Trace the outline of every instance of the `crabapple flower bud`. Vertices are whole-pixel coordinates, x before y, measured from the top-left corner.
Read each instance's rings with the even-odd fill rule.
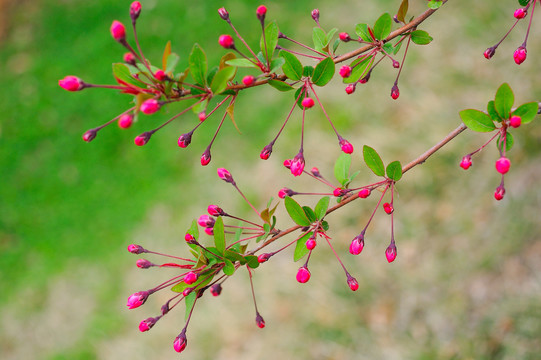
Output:
[[[286,161],[285,159],[283,163],[284,167],[286,167],[288,169],[292,168],[291,167],[292,160],[290,159],[286,159]]]
[[[526,9],[523,8],[519,8],[515,10],[514,15],[514,16],[516,19],[520,19],[524,18],[527,14],[527,13]]]
[[[130,128],[133,122],[133,115],[129,114],[125,114],[121,116],[118,121],[118,126],[121,128],[125,129]]]
[[[225,215],[225,212],[219,206],[215,205],[209,205],[207,209],[208,213],[212,216],[220,216]]]
[[[397,61],[395,60],[394,59],[392,64],[394,68],[398,68],[400,67],[400,63]]]
[[[62,79],[58,81],[59,86],[66,90],[71,92],[78,91],[82,90],[85,86],[85,83],[79,78],[75,76],[67,76]]]
[[[242,81],[245,86],[249,86],[253,84],[255,81],[255,77],[251,75],[246,75],[242,80]]]
[[[129,252],[133,254],[140,254],[146,252],[146,251],[142,246],[133,244],[130,244],[127,249],[128,249]]]
[[[258,261],[259,263],[263,263],[269,260],[271,256],[271,254],[267,253],[263,253],[258,256]]]
[[[511,116],[511,118],[509,120],[509,125],[514,128],[516,128],[520,127],[521,123],[521,117],[519,116],[513,115],[515,116]]]
[[[359,255],[362,251],[364,247],[364,235],[361,233],[353,239],[351,243],[349,248],[349,252],[353,255]]]
[[[188,296],[193,290],[193,288],[187,288],[185,289],[184,289],[182,293],[184,297]]]
[[[152,135],[152,133],[150,132],[145,132],[138,136],[134,139],[134,143],[138,146],[143,146],[148,143]]]
[[[287,188],[282,188],[278,193],[279,198],[283,199],[287,196],[291,197],[292,196],[295,194],[291,189]]]
[[[192,234],[188,233],[186,233],[184,238],[186,242],[191,243],[195,243],[195,238]]]
[[[348,273],[347,283],[349,287],[352,291],[354,291],[358,290],[359,286],[359,285],[356,279],[350,275]]]
[[[527,51],[525,47],[524,46],[520,46],[520,47],[516,49],[513,55],[514,60],[517,65],[519,65],[525,61],[527,56]]]
[[[141,11],[141,4],[139,1],[135,1],[131,4],[130,9],[130,16],[133,22],[135,22],[139,16]]]
[[[339,35],[339,39],[344,42],[348,42],[351,41],[351,38],[349,34],[345,32],[341,32]]]
[[[260,154],[260,158],[263,160],[267,160],[270,156],[272,152],[273,148],[272,144],[267,144],[263,149]]]
[[[308,250],[312,250],[316,247],[317,243],[315,239],[316,238],[311,237],[306,241],[305,245]]]
[[[199,121],[202,122],[206,119],[206,113],[205,111],[201,111],[198,115]]]
[[[235,182],[233,179],[231,174],[227,169],[223,168],[218,168],[217,171],[219,177],[226,182],[229,183],[235,184]]]
[[[316,23],[320,23],[319,22],[320,13],[318,9],[313,9],[311,13],[312,18]]]
[[[359,80],[359,83],[363,84],[367,83],[370,80],[371,72],[370,70],[364,77]]]
[[[230,49],[234,48],[234,42],[233,38],[229,35],[221,35],[219,38],[219,45],[226,49]]]
[[[392,88],[391,91],[391,95],[392,99],[397,100],[400,94],[399,89],[396,83]]]
[[[256,320],[255,318],[256,324],[261,329],[265,327],[265,322],[262,316],[258,313],[256,315]]]
[[[471,155],[467,155],[463,157],[460,163],[460,167],[464,169],[465,170],[470,169],[468,168],[472,166],[472,162]]]
[[[142,103],[140,107],[141,112],[142,112],[147,115],[153,114],[159,110],[161,105],[160,104],[157,99],[148,99]]]
[[[310,272],[307,267],[304,266],[300,268],[299,269],[296,276],[296,280],[300,283],[305,283],[309,281],[311,275]]]
[[[214,235],[213,229],[212,227],[208,227],[204,229],[204,230],[207,235],[212,236]]]
[[[257,17],[260,21],[264,21],[267,10],[266,6],[262,5],[261,5],[256,9],[256,13]]]
[[[155,266],[155,264],[151,263],[151,262],[145,259],[138,259],[136,262],[136,266],[139,268],[143,269],[147,269],[150,267]]]
[[[317,167],[313,167],[311,170],[312,175],[316,177],[321,177],[321,175],[318,168]]]
[[[397,250],[394,241],[392,241],[390,245],[387,248],[385,252],[386,257],[388,262],[390,263],[394,261],[395,260],[397,255]]]
[[[348,154],[350,154],[352,153],[354,149],[351,143],[344,139],[342,137],[339,142],[340,147],[341,145],[341,149],[344,153]]]
[[[211,154],[209,149],[207,149],[202,155],[200,159],[200,162],[202,166],[205,166],[209,164],[211,160]]]
[[[221,8],[219,8],[218,11],[219,14],[222,19],[227,21],[228,19],[229,21],[229,14],[227,10],[223,7]]]
[[[173,346],[175,351],[179,353],[180,353],[186,348],[187,344],[187,339],[185,334],[185,330],[184,330],[175,338]]]
[[[343,78],[346,78],[350,76],[352,71],[351,67],[346,65],[345,65],[341,67],[339,71],[339,75]]]
[[[503,199],[505,194],[505,189],[501,184],[496,190],[494,194],[494,198],[499,201]]]
[[[390,215],[391,214],[393,213],[394,209],[392,205],[393,204],[388,203],[384,203],[383,206],[385,212]]]
[[[125,41],[126,36],[126,32],[125,27],[122,23],[116,20],[114,20],[110,28],[110,31],[112,36],[116,41],[121,42]]]
[[[215,297],[220,295],[222,290],[222,288],[221,284],[218,283],[213,285],[210,288],[210,293]]]
[[[182,148],[186,148],[189,144],[190,145],[192,138],[192,132],[184,134],[183,134],[179,137],[178,142],[178,146]]]
[[[349,95],[355,92],[356,87],[355,84],[350,84],[346,86],[345,91],[348,95]]]
[[[302,174],[303,170],[304,170],[305,162],[302,152],[299,152],[294,158],[292,162],[291,163],[290,171],[294,176],[298,176]]]
[[[333,196],[338,197],[342,196],[347,192],[343,189],[339,188],[335,188],[333,191]]]
[[[147,291],[141,291],[133,294],[128,298],[127,305],[129,309],[133,309],[138,307],[144,304],[148,298],[148,296],[151,294]]]
[[[154,73],[154,77],[159,81],[164,81],[167,77],[167,76],[163,70],[159,69]]]
[[[145,332],[150,330],[155,324],[159,319],[161,317],[154,317],[156,318],[150,317],[140,322],[142,323],[139,324],[139,329],[141,332]]]
[[[89,142],[93,140],[96,136],[97,135],[97,131],[93,129],[86,131],[82,136],[82,138],[85,142]]]
[[[371,190],[367,188],[364,188],[360,190],[358,196],[361,198],[366,198],[371,195]]]
[[[483,54],[486,59],[490,59],[494,56],[496,49],[496,47],[488,47]]]
[[[186,273],[184,277],[184,282],[189,285],[195,283],[198,277],[194,272],[190,271],[191,272]]]
[[[509,159],[505,157],[502,157],[496,161],[495,165],[496,169],[500,174],[504,174],[508,172],[510,168],[511,164]]]
[[[314,106],[315,103],[313,99],[309,97],[307,97],[303,99],[301,103],[304,108],[308,109]]]
[[[198,224],[202,227],[208,227],[212,228],[213,227],[215,223],[215,219],[212,217],[208,215],[204,214],[205,215],[201,215],[198,220]]]

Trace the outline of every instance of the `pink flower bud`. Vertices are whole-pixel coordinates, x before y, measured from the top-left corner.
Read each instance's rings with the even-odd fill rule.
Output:
[[[503,199],[505,194],[505,189],[501,184],[496,190],[494,194],[494,198],[499,201]]]
[[[273,145],[271,144],[267,144],[261,152],[260,154],[260,158],[263,160],[267,160],[270,156],[272,152],[273,148]]]
[[[269,260],[271,256],[271,254],[267,253],[263,253],[258,256],[258,261],[259,263],[263,263]]]
[[[352,153],[354,149],[351,143],[344,139],[342,137],[339,142],[340,147],[341,145],[341,149],[344,153],[348,154],[350,154]]]
[[[521,123],[521,117],[519,116],[513,115],[515,116],[511,116],[511,118],[509,120],[509,125],[514,128],[516,128],[520,127]]]
[[[305,161],[302,152],[299,152],[295,157],[291,163],[290,171],[294,176],[298,176],[302,174],[304,169],[305,163]]]
[[[303,99],[301,103],[304,108],[308,109],[314,106],[315,103],[313,99],[309,97],[307,97]]]
[[[346,86],[345,91],[348,95],[349,95],[355,92],[356,87],[355,84],[350,84]]]
[[[312,18],[316,23],[320,23],[319,22],[320,13],[318,9],[313,9],[311,13]]]
[[[85,142],[89,142],[96,138],[97,132],[97,131],[93,129],[92,129],[87,131],[82,135],[82,138]]]
[[[186,148],[191,142],[192,138],[192,132],[188,133],[187,133],[180,136],[178,140],[178,146],[182,148]]]
[[[495,165],[496,169],[500,174],[504,174],[508,172],[510,168],[511,164],[509,159],[505,157],[502,157],[496,161]]]
[[[156,318],[150,317],[140,322],[142,323],[139,324],[139,329],[141,332],[145,332],[150,330],[160,318],[161,317],[154,317]]]
[[[187,288],[185,289],[184,289],[182,293],[184,297],[188,296],[193,290],[193,288]]]
[[[154,73],[154,77],[159,81],[164,81],[167,77],[167,76],[163,70],[159,69]]]
[[[525,61],[527,56],[527,51],[525,47],[524,46],[520,46],[520,47],[516,49],[513,55],[514,60],[517,65],[519,65]]]
[[[151,262],[145,259],[138,259],[136,262],[136,266],[139,268],[143,269],[147,269],[150,267],[155,266],[155,264],[151,263]]]
[[[207,209],[208,213],[212,216],[221,216],[225,214],[225,212],[219,206],[215,205],[209,205]]]
[[[363,84],[367,83],[370,80],[371,72],[370,70],[364,77],[359,80],[359,83]]]
[[[400,67],[400,63],[397,61],[395,60],[394,59],[392,64],[394,68],[398,68]]]
[[[391,92],[391,96],[394,100],[398,99],[398,98],[400,94],[398,86],[395,84],[392,88]]]
[[[189,243],[194,243],[195,241],[195,237],[189,233],[186,233],[184,239],[185,237],[185,241]]]
[[[333,191],[333,196],[338,197],[343,196],[343,189],[339,188],[335,188]]]
[[[366,198],[370,196],[371,192],[371,190],[367,188],[364,188],[360,190],[358,196],[361,198]]]
[[[321,177],[321,175],[318,168],[317,167],[313,167],[311,170],[312,175],[316,177]]]
[[[352,291],[354,291],[358,290],[359,286],[359,285],[356,279],[350,275],[348,273],[347,283],[349,287]]]
[[[208,227],[204,229],[205,233],[210,236],[213,236],[214,234],[213,228],[212,227]]]
[[[242,81],[245,86],[249,86],[255,83],[255,77],[251,75],[246,75],[242,80]]]
[[[486,59],[490,59],[494,56],[496,49],[496,47],[488,47],[483,54]]]
[[[195,283],[198,277],[194,272],[190,271],[191,272],[186,273],[184,277],[184,282],[189,285]]]
[[[256,324],[261,329],[265,327],[265,322],[262,316],[258,313],[256,315],[256,320],[255,318]]]
[[[234,42],[233,38],[229,35],[221,35],[219,38],[219,45],[226,49],[230,49],[234,48]]]
[[[514,16],[516,19],[520,19],[524,18],[527,14],[527,13],[526,9],[523,8],[519,8],[515,10],[514,15]]]
[[[300,283],[305,283],[309,281],[311,275],[309,269],[304,266],[300,268],[299,269],[296,276],[296,280]]]
[[[123,60],[124,62],[133,66],[136,64],[136,59],[134,55],[130,52],[126,52],[123,56]]]
[[[198,220],[198,224],[202,227],[208,227],[212,228],[213,227],[215,223],[215,219],[212,217],[208,215],[204,214],[205,215],[201,215]]]
[[[256,12],[257,18],[261,21],[263,21],[265,17],[267,10],[266,6],[262,5],[261,5],[257,8]]]
[[[148,115],[152,114],[156,112],[160,109],[160,103],[155,99],[148,99],[142,103],[140,107],[141,112]]]
[[[305,245],[308,250],[312,250],[316,247],[317,243],[315,239],[316,238],[311,237],[306,241]]]
[[[390,215],[391,214],[393,213],[394,209],[392,205],[393,204],[388,203],[384,203],[383,206],[385,212]]]
[[[85,83],[79,78],[75,76],[66,76],[66,77],[58,81],[59,86],[68,91],[74,92],[75,91],[79,91],[81,90],[85,87]]]
[[[210,291],[213,297],[214,296],[219,296],[221,294],[222,288],[221,284],[217,283],[218,284],[215,284],[210,287]]]
[[[230,172],[227,169],[223,168],[218,168],[217,171],[219,178],[223,180],[228,183],[235,183]]]
[[[201,111],[198,115],[199,121],[202,122],[206,119],[206,113],[205,111]]]
[[[118,126],[121,128],[125,129],[130,128],[133,122],[133,115],[129,114],[125,114],[121,116],[118,121]]]
[[[184,330],[175,338],[173,346],[175,351],[179,353],[183,351],[186,348],[187,344],[187,339],[185,334],[185,330]]]
[[[345,65],[341,67],[339,71],[339,75],[343,78],[346,78],[350,76],[352,71],[351,67],[346,65]]]
[[[147,144],[151,137],[152,133],[150,132],[145,132],[138,136],[134,139],[134,143],[138,146],[143,146],[146,144]]]
[[[385,252],[386,257],[388,262],[390,263],[394,261],[395,260],[397,255],[397,250],[394,241],[392,241],[390,245],[387,248]]]
[[[125,41],[126,35],[126,31],[124,25],[120,22],[116,20],[114,20],[110,28],[110,31],[113,38],[117,41],[121,42]]]
[[[463,157],[460,163],[460,167],[464,169],[465,170],[470,169],[468,168],[472,166],[472,162],[471,155],[467,155]]]
[[[133,21],[134,21],[139,17],[141,10],[141,4],[139,1],[135,1],[131,4],[130,9],[130,16],[132,20]]]
[[[349,248],[349,252],[353,255],[359,255],[362,251],[364,247],[364,235],[361,233],[353,239],[351,243]]]
[[[282,188],[278,193],[279,198],[283,199],[287,196],[293,196],[295,194],[291,189],[287,188]]]
[[[128,249],[129,252],[135,254],[140,254],[146,252],[146,251],[142,246],[133,244],[130,244],[127,249]]]
[[[138,307],[144,304],[148,298],[148,296],[151,294],[147,291],[141,291],[133,294],[128,298],[127,305],[129,309],[133,309]]]
[[[286,159],[286,161],[285,159],[283,163],[284,167],[286,167],[288,169],[292,168],[291,167],[292,160],[290,159]]]
[[[221,8],[219,8],[218,11],[219,14],[222,19],[227,21],[229,18],[229,14],[227,10],[223,7]]]
[[[209,164],[211,160],[211,154],[209,149],[207,149],[202,155],[200,159],[200,162],[202,166],[205,166]]]
[[[349,34],[345,32],[341,32],[339,35],[339,39],[344,42],[348,42],[352,39],[351,38]]]

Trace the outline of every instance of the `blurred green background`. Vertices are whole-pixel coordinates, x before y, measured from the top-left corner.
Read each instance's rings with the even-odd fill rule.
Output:
[[[158,359],[175,357],[171,342],[183,326],[183,310],[172,312],[147,334],[138,333],[137,326],[142,319],[156,315],[168,294],[157,294],[141,309],[126,311],[125,302],[130,293],[153,286],[175,272],[137,270],[125,247],[132,242],[167,253],[186,254],[182,238],[192,219],[203,213],[209,203],[221,204],[228,212],[251,217],[248,206],[214,174],[217,167],[229,168],[246,194],[261,208],[282,187],[327,191],[307,179],[293,179],[280,164],[297,153],[301,118],[296,112],[268,162],[258,161],[259,151],[274,135],[289,110],[291,95],[264,88],[248,92],[237,101],[236,117],[242,136],[227,121],[215,144],[211,165],[201,169],[198,160],[214,131],[218,118],[204,125],[187,150],[177,148],[176,138],[196,124],[196,116],[189,114],[155,135],[146,147],[136,148],[132,138],[173,115],[167,112],[144,118],[127,131],[113,124],[88,145],[79,138],[83,132],[114,117],[130,106],[130,97],[98,88],[72,94],[59,89],[57,80],[74,74],[91,83],[112,83],[111,63],[120,61],[124,50],[110,38],[109,27],[114,18],[129,24],[128,1],[0,1],[0,110],[0,273],[1,295],[0,350],[2,359]],[[348,243],[363,228],[376,197],[355,204],[329,218],[334,245],[361,286],[355,294],[348,290],[342,270],[326,246],[321,243],[311,260],[312,281],[302,286],[295,281],[296,265],[290,253],[277,257],[254,273],[259,308],[267,323],[265,330],[256,329],[247,276],[241,272],[227,283],[220,298],[202,298],[188,331],[189,345],[183,357],[199,359],[537,359],[541,350],[541,227],[540,223],[541,131],[537,121],[514,131],[516,145],[509,155],[514,165],[506,178],[507,197],[498,204],[492,195],[500,180],[492,165],[499,155],[492,145],[474,159],[474,167],[465,173],[457,165],[463,155],[479,147],[488,136],[466,132],[400,181],[395,208],[398,259],[390,266],[383,255],[389,240],[389,218],[379,213],[367,233],[366,248],[358,258],[347,254]],[[535,18],[526,62],[519,67],[512,62],[512,51],[522,43],[526,24],[520,24],[489,63],[481,56],[484,49],[498,41],[512,23],[516,1],[452,1],[421,26],[436,39],[430,47],[412,47],[400,80],[401,99],[392,101],[389,94],[395,76],[388,63],[375,71],[370,82],[348,97],[338,79],[319,92],[336,125],[354,146],[353,168],[362,168],[360,150],[364,144],[376,147],[386,162],[397,159],[406,164],[459,125],[458,110],[484,107],[502,81],[511,84],[519,103],[541,100],[538,59],[541,52],[541,23]],[[231,32],[215,11],[225,5],[236,25],[252,45],[259,38],[254,2],[237,0],[196,2],[165,0],[143,1],[139,35],[146,55],[157,64],[168,39],[185,67],[193,42],[200,42],[212,63],[225,53],[217,44],[219,34]],[[384,10],[394,14],[400,0],[324,2],[267,1],[268,18],[277,20],[282,32],[309,43],[313,24],[309,11],[320,8],[322,26],[352,33],[357,22],[373,23]],[[340,150],[321,111],[309,112],[305,153],[308,167],[317,165],[325,176],[332,177],[332,165]],[[426,1],[412,0],[410,15],[422,13]],[[364,167],[356,183],[364,184],[375,180]]]

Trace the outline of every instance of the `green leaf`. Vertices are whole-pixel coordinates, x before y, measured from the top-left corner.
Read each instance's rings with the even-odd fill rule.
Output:
[[[207,59],[205,54],[201,47],[196,43],[193,48],[189,56],[189,64],[190,72],[195,82],[199,84],[206,85],[206,76],[208,67],[207,66]]]
[[[343,185],[348,181],[349,173],[351,162],[351,155],[342,152],[335,162],[334,169],[334,174],[339,183]]]
[[[294,253],[294,260],[295,262],[301,259],[308,254],[309,250],[306,247],[305,243],[306,241],[312,234],[311,232],[308,232],[298,239],[296,245]]]
[[[405,22],[405,16],[407,15],[408,7],[409,5],[408,0],[402,0],[402,2],[397,13],[397,19],[402,22]]]
[[[178,293],[182,293],[186,288],[190,287],[195,289],[199,289],[205,286],[212,281],[213,277],[214,277],[213,272],[215,270],[206,270],[201,273],[200,273],[198,278],[195,283],[189,285],[182,281],[178,283],[171,288],[171,290]]]
[[[234,248],[233,247],[230,249],[226,250],[224,254],[226,258],[230,260],[232,262],[237,262],[237,261],[242,264],[244,264],[246,263],[246,259],[236,251],[230,250]],[[235,244],[238,245],[239,245],[238,249],[240,246],[240,244]]]
[[[171,53],[171,41],[168,41],[166,44],[162,57],[162,69],[166,69],[167,68],[168,58]]]
[[[113,73],[114,77],[128,84],[133,85],[140,88],[146,89],[147,85],[139,80],[135,79],[131,74],[130,70],[127,65],[126,65],[122,63],[114,63],[113,66]]]
[[[269,72],[271,73],[275,73],[284,65],[285,61],[286,60],[281,57],[280,57],[273,59],[270,64],[270,68]]]
[[[430,9],[437,9],[442,6],[442,1],[440,0],[432,0],[428,2],[427,5]]]
[[[326,34],[324,30],[318,27],[314,27],[313,30],[313,39],[315,50],[322,52],[324,47],[326,46],[327,39]]]
[[[496,110],[494,105],[494,101],[492,100],[488,102],[487,107],[487,112],[494,122],[495,121],[501,122],[502,120],[502,119]]]
[[[227,83],[234,77],[236,71],[236,67],[228,66],[219,71],[214,77],[211,84],[211,89],[214,94],[219,94],[224,91],[227,87]]]
[[[235,267],[231,261],[227,259],[225,259],[224,264],[225,265],[222,270],[223,270],[224,274],[229,276],[233,275],[235,271]]]
[[[336,53],[336,49],[337,51],[339,44],[340,46],[341,41],[340,39],[336,39],[334,43],[333,44],[333,48],[332,46],[333,53]]]
[[[414,30],[411,34],[411,39],[415,44],[420,45],[426,45],[430,43],[433,39],[426,31],[422,30]]]
[[[334,35],[338,30],[337,28],[333,28],[327,33],[326,38],[326,42],[325,47],[328,47]]]
[[[315,85],[322,86],[326,85],[330,81],[334,75],[335,71],[335,65],[333,59],[328,57],[318,63],[313,72],[312,81]]]
[[[506,138],[506,151],[510,151],[514,144],[514,138],[512,134],[508,132],[507,131]],[[502,148],[501,140],[501,136],[499,136],[496,143],[496,144],[499,150],[500,149]]]
[[[227,60],[225,63],[228,65],[237,67],[250,68],[259,68],[258,66],[254,64],[255,63],[247,59],[241,58],[243,59],[235,59]]]
[[[303,87],[301,87],[297,89],[294,95],[294,97],[296,101],[298,106],[302,109],[303,109],[302,105],[302,101],[305,96],[304,93],[303,94],[304,96],[300,96],[301,92],[303,89]]]
[[[525,6],[531,1],[529,0],[518,0],[518,1],[521,6]]]
[[[316,205],[315,210],[315,214],[318,220],[319,220],[323,219],[326,214],[328,207],[330,199],[327,195],[326,197],[321,198]]]
[[[176,67],[178,63],[180,58],[177,54],[173,53],[171,53],[167,58],[167,66],[165,70],[165,73],[172,73]]]
[[[375,37],[379,40],[383,40],[390,34],[392,27],[392,23],[393,21],[391,15],[388,13],[384,13],[379,17],[374,26],[374,33]]]
[[[192,108],[193,113],[198,114],[206,110],[207,107],[209,102],[209,98],[206,98],[206,99],[194,105]]]
[[[532,102],[521,105],[513,112],[513,115],[520,116],[521,118],[521,124],[525,124],[529,123],[534,119],[537,114],[539,110],[539,106],[537,102]]]
[[[351,63],[352,71],[349,77],[343,79],[343,83],[354,83],[358,81],[358,80],[366,75],[374,61],[374,57],[368,57],[361,59],[357,59]]]
[[[302,208],[310,222],[311,223],[316,222],[317,220],[317,218],[315,214],[314,210],[307,206],[303,206]]]
[[[219,68],[218,66],[214,66],[208,71],[207,76],[207,84],[211,84],[213,79],[217,72],[218,72]]]
[[[328,222],[324,220],[324,221],[321,222],[322,227],[324,231],[328,231],[329,230],[329,226]]]
[[[393,46],[391,42],[388,42],[384,44],[382,48],[387,54],[392,54],[394,49],[393,50]]]
[[[269,85],[278,90],[284,92],[289,91],[294,89],[292,86],[285,82],[278,80],[270,79],[268,82]]]
[[[246,256],[247,262],[247,266],[248,266],[253,269],[258,268],[260,264],[258,260],[257,256],[249,255],[250,256]]]
[[[311,223],[307,217],[304,211],[300,205],[294,200],[290,196],[285,196],[284,203],[287,211],[292,220],[297,224],[303,226],[309,226]]]
[[[402,167],[400,162],[398,161],[394,161],[390,163],[389,163],[386,169],[386,173],[388,178],[395,181],[399,181],[401,179],[402,175]]]
[[[185,320],[187,320],[195,304],[195,302],[197,295],[196,291],[192,291],[189,295],[185,297],[185,304],[186,308],[185,313]]]
[[[514,95],[510,87],[507,83],[503,83],[498,89],[495,98],[495,109],[503,119],[508,119],[514,102]]]
[[[306,77],[312,77],[312,76],[314,72],[314,68],[311,66],[304,66],[303,71],[303,75]]]
[[[365,162],[369,168],[373,171],[375,175],[380,176],[385,176],[385,169],[384,164],[381,158],[377,152],[372,148],[366,145],[363,148],[363,157]]]
[[[225,235],[223,219],[220,215],[216,220],[214,226],[213,230],[214,234],[214,242],[216,247],[220,254],[223,254],[225,251]]]
[[[261,36],[260,45],[262,54],[265,54],[265,58],[270,60],[273,56],[274,51],[278,43],[278,38],[279,30],[277,25],[275,21],[273,21],[266,26],[265,31],[265,37]]]
[[[368,42],[372,42],[373,40],[369,33],[367,24],[361,23],[363,24],[357,24],[355,28],[355,31],[358,36],[364,41]]]
[[[303,68],[302,64],[295,55],[285,51],[281,51],[280,56],[285,59],[285,63],[282,67],[283,72],[289,79],[294,80],[300,80],[303,75]]]
[[[463,122],[470,130],[478,132],[489,132],[495,130],[496,128],[490,116],[478,110],[474,109],[466,109],[459,112],[461,118]]]

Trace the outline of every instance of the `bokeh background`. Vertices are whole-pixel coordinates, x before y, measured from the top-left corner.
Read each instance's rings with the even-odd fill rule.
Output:
[[[190,114],[157,133],[145,148],[133,146],[133,137],[166,119],[170,112],[143,118],[128,131],[111,125],[90,144],[81,141],[81,133],[115,116],[131,105],[129,96],[98,89],[72,94],[59,89],[57,80],[72,74],[94,83],[112,83],[111,64],[120,60],[124,50],[110,38],[109,27],[114,18],[129,24],[128,1],[35,0],[21,1],[1,0],[0,5],[0,331],[1,359],[174,359],[172,341],[184,324],[183,309],[171,313],[147,334],[136,330],[140,320],[157,314],[168,294],[154,295],[145,306],[128,312],[124,303],[129,295],[166,279],[175,272],[136,269],[134,256],[125,251],[127,244],[137,243],[158,251],[186,255],[183,233],[211,202],[242,216],[254,216],[233,189],[215,177],[217,166],[229,168],[248,197],[261,208],[283,186],[325,191],[309,179],[293,179],[280,164],[298,151],[300,115],[295,113],[269,162],[260,162],[258,152],[275,134],[287,113],[293,97],[268,88],[246,92],[237,102],[236,117],[242,136],[227,122],[217,140],[211,164],[202,169],[198,160],[214,131],[218,118],[203,127],[187,150],[178,149],[175,139],[194,125],[197,117]],[[398,259],[389,266],[383,254],[390,238],[389,218],[380,211],[369,229],[363,254],[356,258],[347,253],[348,244],[364,225],[377,198],[360,201],[329,217],[332,240],[351,273],[358,278],[361,287],[354,294],[347,288],[342,270],[328,248],[321,243],[311,260],[312,280],[303,286],[294,281],[297,265],[289,253],[278,256],[254,273],[259,308],[268,326],[262,330],[256,328],[247,275],[242,272],[226,283],[220,298],[204,297],[199,303],[188,331],[189,344],[183,358],[201,359],[537,359],[541,350],[541,186],[541,128],[538,120],[514,131],[516,145],[509,155],[514,165],[506,178],[507,197],[499,203],[492,198],[500,179],[493,166],[498,154],[493,144],[475,158],[473,167],[466,173],[457,166],[462,156],[480,146],[488,136],[466,132],[404,178],[399,184],[395,215]],[[484,49],[498,41],[512,23],[516,1],[452,1],[421,26],[435,38],[429,47],[412,46],[400,82],[401,98],[394,102],[389,95],[395,75],[389,63],[379,68],[366,86],[359,86],[355,94],[347,97],[338,78],[319,93],[337,126],[354,145],[353,169],[362,169],[356,184],[365,184],[375,179],[363,165],[360,150],[365,143],[376,148],[387,162],[397,159],[406,164],[459,125],[458,110],[484,107],[502,81],[511,84],[518,103],[541,100],[539,69],[541,26],[538,15],[534,20],[526,62],[519,67],[512,62],[512,51],[522,43],[527,24],[520,24],[489,63],[481,56]],[[230,31],[215,10],[226,5],[235,24],[253,45],[259,37],[254,1],[204,1],[144,0],[139,33],[147,57],[159,63],[166,40],[170,40],[184,67],[193,42],[200,42],[212,63],[225,53],[217,44],[217,36]],[[322,26],[352,33],[357,22],[373,23],[383,11],[396,12],[400,0],[323,2],[325,1],[267,1],[269,19],[276,19],[282,32],[309,43],[313,24],[309,11],[319,7]],[[315,165],[330,178],[339,147],[321,111],[309,111],[305,154],[308,168]],[[425,10],[426,1],[412,0],[411,16]]]

